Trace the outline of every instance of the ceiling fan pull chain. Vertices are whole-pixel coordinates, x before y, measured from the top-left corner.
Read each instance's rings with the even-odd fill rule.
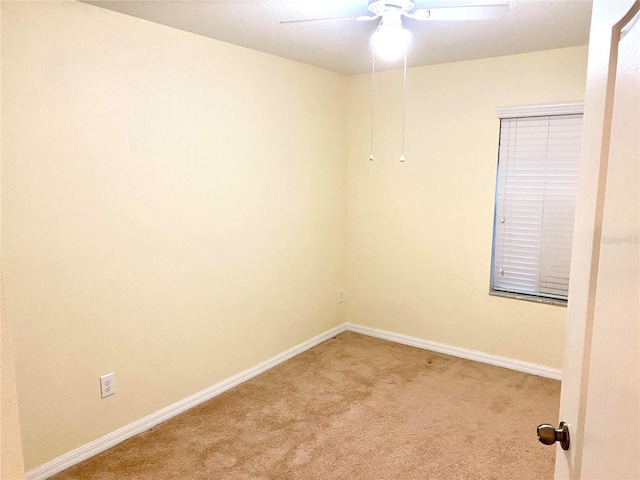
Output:
[[[405,48],[404,55],[403,82],[403,89],[402,112],[402,146],[401,151],[400,162],[404,162],[406,160],[404,155],[405,135],[405,128],[406,106],[406,98],[407,60],[407,51]]]
[[[374,161],[373,146],[374,124],[374,105],[375,83],[375,48],[372,48],[372,72],[371,95],[371,124],[370,129],[371,127],[370,136],[370,161]]]

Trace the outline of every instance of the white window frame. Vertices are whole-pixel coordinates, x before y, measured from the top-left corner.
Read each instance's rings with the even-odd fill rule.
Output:
[[[495,284],[496,266],[496,250],[497,228],[500,217],[498,210],[499,202],[499,189],[500,159],[498,159],[498,167],[496,181],[496,194],[494,206],[494,223],[492,243],[491,275],[490,280],[490,294],[493,295],[566,306],[568,300],[546,296],[539,291],[535,294],[515,291],[509,291],[502,287],[496,288]],[[573,102],[569,103],[563,103],[501,107],[496,110],[501,123],[500,135],[502,135],[502,119],[508,119],[530,117],[544,117],[551,116],[583,114],[584,106],[583,102]]]

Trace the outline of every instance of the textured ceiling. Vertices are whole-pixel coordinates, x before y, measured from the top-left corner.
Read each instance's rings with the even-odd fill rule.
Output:
[[[150,0],[84,0],[87,3],[212,38],[346,74],[358,74],[371,71],[371,54],[369,39],[376,28],[377,22],[344,21],[280,25],[280,21],[314,18],[368,15],[367,0]],[[408,54],[409,67],[513,54],[587,44],[591,12],[591,2],[587,0],[514,0],[505,14],[493,20],[433,22],[420,22],[408,19],[404,20],[405,27],[412,31],[414,39]],[[416,8],[444,6],[487,4],[492,2],[485,0],[415,0]],[[400,63],[378,63],[376,69],[389,69],[401,67]]]

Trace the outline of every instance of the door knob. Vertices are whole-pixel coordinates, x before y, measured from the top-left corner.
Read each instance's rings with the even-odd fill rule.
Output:
[[[568,425],[564,422],[560,422],[559,429],[555,429],[552,425],[546,424],[539,425],[537,428],[537,437],[540,442],[546,445],[551,445],[558,441],[560,443],[563,450],[568,450],[570,445],[570,438]]]

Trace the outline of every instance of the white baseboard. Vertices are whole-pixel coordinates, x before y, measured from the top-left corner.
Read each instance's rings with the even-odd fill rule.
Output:
[[[562,373],[561,370],[541,365],[488,354],[479,351],[469,350],[423,339],[365,326],[347,323],[346,330],[365,335],[427,350],[475,361],[505,368],[552,379],[561,380]]]
[[[470,350],[464,349],[401,334],[349,323],[344,323],[287,350],[255,366],[156,412],[67,453],[25,473],[25,480],[44,480],[100,453],[171,418],[212,398],[244,382],[345,331],[349,331],[423,349],[545,377],[560,380],[562,371],[553,368]]]
[[[195,394],[147,416],[50,461],[25,473],[25,480],[44,480],[100,453],[173,417],[210,399],[246,381],[339,334],[346,331],[346,324],[341,324],[283,352],[253,367],[231,377]]]

